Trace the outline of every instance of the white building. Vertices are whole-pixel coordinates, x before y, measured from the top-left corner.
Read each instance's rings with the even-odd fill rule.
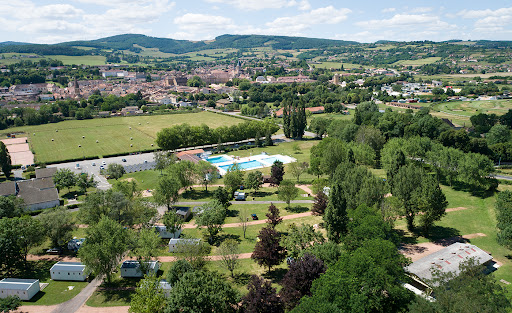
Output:
[[[22,300],[28,301],[29,300],[40,291],[39,280],[35,279],[22,279],[10,278],[6,278],[0,281],[0,298],[5,298],[9,296],[18,296]]]
[[[153,227],[155,231],[156,231],[161,238],[166,239],[179,238],[180,235],[182,231],[181,228],[175,232],[174,233],[170,232],[168,232],[166,226],[160,225],[157,225],[153,226]]]
[[[169,242],[169,252],[173,252],[179,244],[198,244],[200,240],[201,239],[190,239],[177,238],[173,239],[170,239]]]
[[[121,267],[121,277],[143,277],[143,274],[140,268],[140,264],[138,261],[126,260],[128,261],[124,261]],[[148,267],[146,274],[152,272],[156,274],[159,269],[160,265],[158,261],[150,261],[145,263]]]
[[[52,280],[73,281],[85,281],[88,276],[85,265],[79,262],[63,262],[61,261],[54,264],[50,270],[51,278]]]
[[[165,297],[166,298],[167,298],[171,295],[170,294],[172,287],[170,283],[165,280],[161,280],[159,284],[160,288],[161,288],[163,293]]]

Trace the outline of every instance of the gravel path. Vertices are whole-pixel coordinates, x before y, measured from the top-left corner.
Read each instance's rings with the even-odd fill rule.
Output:
[[[51,313],[73,313],[79,310],[102,282],[104,277],[97,277],[84,288],[80,292],[80,293],[73,298],[57,306]]]

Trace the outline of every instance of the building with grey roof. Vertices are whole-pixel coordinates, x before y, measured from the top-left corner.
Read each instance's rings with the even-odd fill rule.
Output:
[[[28,210],[38,210],[50,208],[55,207],[60,205],[60,202],[58,192],[52,179],[50,178],[42,178],[38,179],[25,180],[17,182],[18,188],[18,193],[17,195],[23,199],[25,205]]]
[[[50,270],[51,279],[55,280],[72,281],[85,281],[89,275],[86,272],[86,266],[79,262],[63,262],[61,261],[54,264]]]
[[[5,196],[16,195],[17,193],[17,186],[15,182],[13,181],[7,181],[0,184],[0,196]]]
[[[139,261],[129,260],[122,262],[121,269],[121,277],[143,277],[143,275]],[[159,269],[160,265],[158,261],[151,261],[147,262],[144,262],[147,267],[147,271],[146,274],[147,274],[151,272],[155,274],[156,274]]]
[[[40,291],[39,280],[35,279],[25,279],[9,278],[5,278],[0,281],[0,298],[5,298],[11,296],[16,296],[23,300],[27,301],[29,300]]]
[[[473,259],[476,265],[491,266],[493,263],[493,257],[492,256],[476,246],[466,243],[455,243],[447,247],[422,258],[405,267],[405,270],[412,279],[412,285],[429,293],[430,288],[439,285],[439,282],[433,282],[432,280],[436,272],[443,273],[452,273],[456,275],[460,275],[460,265],[467,262],[469,259]]]
[[[52,178],[58,169],[55,167],[50,167],[48,168],[40,168],[35,170],[36,179],[37,178]]]

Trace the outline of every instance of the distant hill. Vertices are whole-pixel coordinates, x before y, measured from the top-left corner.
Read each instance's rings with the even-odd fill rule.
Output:
[[[6,41],[4,42],[0,42],[0,46],[4,46],[17,45],[28,45],[31,43],[20,42],[10,41]]]
[[[36,53],[46,55],[54,55],[58,54],[73,55],[82,55],[95,53],[94,50],[88,50],[78,49],[74,47],[90,47],[101,49],[128,50],[136,45],[147,48],[156,48],[163,52],[179,54],[197,51],[205,49],[244,48],[252,48],[266,46],[276,49],[301,49],[324,48],[359,44],[357,42],[314,38],[278,36],[254,35],[222,35],[210,41],[198,41],[178,40],[167,38],[160,38],[137,34],[125,34],[93,40],[67,42],[51,45],[42,45],[22,43],[0,44],[0,52],[15,52]]]

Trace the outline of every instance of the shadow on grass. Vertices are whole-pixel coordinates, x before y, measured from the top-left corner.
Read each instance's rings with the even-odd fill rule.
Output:
[[[212,197],[213,196],[213,192],[211,190],[205,191],[204,189],[202,190],[192,190],[188,189],[181,195],[182,199],[187,200],[198,200]]]
[[[252,193],[248,196],[253,197],[259,197],[257,198],[269,197],[275,194],[275,192],[258,191],[253,193]]]
[[[275,268],[271,270],[271,271],[264,274],[263,277],[272,281],[272,283],[278,283],[282,280],[284,276],[287,272],[288,270],[284,268]]]
[[[293,213],[303,213],[309,211],[309,209],[308,207],[300,206],[289,206],[291,207],[287,207],[286,210]]]
[[[466,240],[461,237],[460,231],[454,228],[450,227],[445,227],[436,225],[431,228],[429,234],[427,235],[422,234],[418,228],[416,235],[424,235],[428,239],[435,242],[445,246],[449,245],[455,242],[459,242],[462,240]]]
[[[239,235],[223,233],[222,233],[219,235],[215,236],[214,240],[212,244],[213,245],[218,246],[224,241],[228,239],[232,239],[238,242],[239,243],[242,241]]]
[[[413,245],[418,243],[417,236],[401,229],[395,229],[395,231],[397,235],[399,238],[400,243],[407,245]]]
[[[487,190],[471,185],[458,182],[456,182],[451,186],[454,190],[459,191],[467,192],[469,193],[473,196],[483,199],[494,196],[495,192],[495,190]],[[449,183],[445,185],[449,186]]]
[[[48,260],[41,260],[39,261],[28,261],[26,267],[20,271],[15,275],[18,278],[26,278],[28,277],[42,281],[47,281],[51,279],[50,272],[50,268],[57,262]]]
[[[97,291],[103,298],[104,296],[104,303],[108,302],[117,301],[115,302],[121,301],[125,303],[130,303],[132,295],[133,295],[135,287],[131,288],[121,289],[103,289],[99,288]]]
[[[239,215],[240,211],[239,209],[227,209],[227,217],[237,217]]]

